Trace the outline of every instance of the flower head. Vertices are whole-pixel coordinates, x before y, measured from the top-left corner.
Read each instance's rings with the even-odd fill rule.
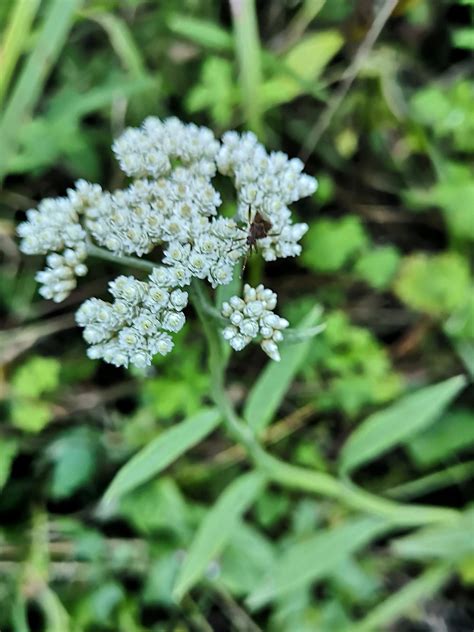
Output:
[[[221,313],[229,322],[222,332],[223,337],[236,351],[240,351],[253,340],[258,339],[263,350],[270,358],[276,361],[281,360],[277,344],[283,340],[283,331],[289,324],[287,320],[273,313],[277,303],[277,294],[259,284],[255,289],[246,283],[244,287],[243,298],[236,296],[231,297],[229,301],[223,303]]]
[[[144,255],[158,249],[161,259],[145,282],[130,276],[120,276],[109,285],[113,303],[89,298],[77,312],[77,323],[84,328],[84,338],[90,344],[89,355],[120,366],[132,364],[142,367],[149,365],[154,354],[168,354],[173,345],[171,335],[181,329],[185,321],[183,311],[187,302],[186,288],[194,278],[205,280],[214,288],[232,281],[236,264],[249,250],[249,227],[257,212],[267,219],[270,229],[256,239],[258,248],[266,261],[297,255],[301,252],[300,240],[308,228],[305,223],[293,223],[289,205],[316,190],[316,180],[302,172],[304,164],[279,152],[268,153],[252,133],[227,132],[219,142],[208,128],[184,123],[173,117],[163,120],[149,116],[139,128],[129,128],[113,142],[113,150],[123,171],[132,179],[126,188],[111,192],[105,191],[98,185],[79,180],[66,197],[45,199],[34,209],[27,211],[27,220],[18,226],[22,250],[28,254],[46,254],[46,268],[37,274],[43,297],[60,302],[76,287],[78,278],[87,274],[86,258],[91,245],[107,250],[115,257]],[[257,338],[265,352],[274,359],[279,359],[277,345],[288,322],[273,314],[277,295],[261,286],[255,289],[246,286],[243,299],[233,298],[224,308],[230,323],[223,333],[234,349],[240,349]],[[235,217],[220,215],[221,197],[212,180],[218,171],[231,178],[237,191]]]

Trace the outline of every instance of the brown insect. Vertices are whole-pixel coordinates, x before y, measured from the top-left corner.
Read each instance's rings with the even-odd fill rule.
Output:
[[[258,240],[275,235],[269,232],[274,225],[258,211],[256,211],[252,219],[252,210],[249,206],[249,211],[248,224],[246,228],[247,233],[238,238],[234,241],[235,244],[244,243],[248,248],[244,256],[241,276],[246,267],[248,256],[258,249]],[[242,232],[244,232],[245,228],[241,228]]]
[[[248,231],[245,242],[248,247],[248,250],[244,258],[241,275],[245,270],[249,254],[257,250],[258,246],[258,240],[265,238],[271,234],[269,232],[273,226],[271,222],[267,219],[257,210],[255,214],[251,220],[251,208],[249,208]]]
[[[269,232],[272,227],[272,223],[263,217],[260,212],[257,211],[252,221],[249,222],[248,234],[246,238],[246,243],[249,247],[249,253],[257,249],[257,241],[268,236]]]

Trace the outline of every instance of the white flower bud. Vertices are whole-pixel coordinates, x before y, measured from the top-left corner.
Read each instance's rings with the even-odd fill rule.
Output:
[[[281,358],[279,353],[277,344],[273,341],[269,340],[265,340],[261,342],[261,347],[266,354],[273,360],[279,362]]]

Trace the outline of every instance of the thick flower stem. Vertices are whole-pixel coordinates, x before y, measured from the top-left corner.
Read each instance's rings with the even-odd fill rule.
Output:
[[[458,516],[458,512],[445,508],[399,504],[364,491],[348,481],[340,480],[328,474],[314,471],[285,463],[267,453],[260,444],[252,429],[237,415],[225,389],[224,381],[226,362],[222,347],[222,342],[216,329],[215,323],[209,317],[209,301],[201,282],[194,280],[190,290],[191,298],[207,338],[209,354],[209,365],[211,376],[211,394],[223,417],[223,422],[230,436],[244,448],[256,467],[265,473],[269,479],[286,487],[301,491],[319,494],[326,497],[336,499],[353,509],[373,514],[385,519],[394,526],[417,526],[450,520]]]
[[[194,280],[190,290],[192,301],[203,327],[209,347],[209,365],[211,376],[211,393],[215,403],[223,415],[223,422],[230,436],[244,448],[256,467],[265,473],[269,479],[286,487],[309,492],[336,499],[354,509],[371,513],[387,520],[394,525],[413,526],[445,521],[457,517],[457,512],[447,508],[443,508],[409,505],[402,505],[368,493],[347,481],[340,480],[328,474],[309,470],[285,463],[267,453],[260,444],[250,427],[237,415],[225,389],[224,379],[226,364],[222,350],[222,343],[214,323],[209,317],[208,312],[209,301],[200,281]]]
[[[144,270],[151,272],[159,264],[154,264],[154,263],[145,259],[127,256],[117,255],[108,250],[104,249],[89,242],[87,244],[87,251],[88,255],[95,257],[121,265],[124,265]]]
[[[223,421],[227,430],[234,440],[243,445],[247,452],[257,463],[263,451],[251,429],[237,416],[225,390],[224,378],[226,363],[222,349],[222,345],[215,324],[208,315],[208,307],[209,303],[201,283],[194,279],[190,291],[192,301],[204,330],[208,344],[209,358],[209,367],[211,375],[211,395],[223,416]]]

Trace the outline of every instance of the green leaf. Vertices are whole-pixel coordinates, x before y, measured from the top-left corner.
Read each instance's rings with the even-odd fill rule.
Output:
[[[234,530],[238,525],[240,518],[251,505],[263,489],[265,480],[259,472],[251,472],[241,476],[232,482],[221,495],[214,506],[209,511],[201,524],[178,576],[173,593],[176,600],[180,600],[200,578],[208,565],[223,549],[232,536]]]
[[[145,73],[145,66],[140,51],[126,22],[115,15],[111,13],[102,13],[93,11],[85,13],[86,17],[95,21],[103,27],[110,39],[111,44],[119,57],[124,67],[133,75],[137,77],[142,77]]]
[[[20,397],[29,397],[33,398],[41,396],[42,394],[54,391],[59,386],[60,363],[53,358],[47,358],[38,356],[31,358],[17,369],[12,379],[12,386],[15,396]]]
[[[228,51],[233,49],[233,39],[230,33],[218,26],[213,22],[200,19],[181,14],[171,14],[167,20],[167,27],[175,34],[189,40],[200,46],[221,51]]]
[[[398,498],[411,498],[423,496],[446,487],[457,486],[469,479],[474,477],[474,460],[462,463],[458,463],[449,467],[445,467],[441,470],[411,481],[393,487],[386,491],[386,495]]]
[[[422,575],[408,583],[401,589],[390,596],[373,610],[359,623],[351,624],[350,632],[374,632],[378,630],[387,630],[391,624],[401,617],[407,614],[414,606],[419,605],[420,601],[427,600],[437,593],[447,581],[451,574],[451,570],[443,566],[437,566],[424,572]]]
[[[318,580],[329,574],[346,559],[385,531],[388,524],[380,519],[365,517],[354,519],[334,528],[324,530],[301,542],[292,545],[279,557],[263,582],[250,596],[247,601],[250,608],[260,608],[279,596]]]
[[[345,472],[352,470],[380,456],[392,448],[419,432],[437,419],[443,411],[462,389],[466,383],[465,376],[459,375],[434,385],[426,387],[408,395],[389,407],[370,416],[352,433],[341,451],[341,469]]]
[[[11,421],[14,426],[26,432],[37,433],[42,431],[49,423],[53,418],[53,410],[49,403],[37,400],[17,399],[11,403]]]
[[[75,12],[84,0],[52,0],[45,9],[45,16],[39,29],[35,44],[28,58],[23,67],[0,120],[0,136],[2,140],[2,151],[0,155],[0,176],[7,172],[10,160],[15,150],[19,131],[23,122],[29,118],[39,98],[46,79],[62,48],[73,22]]]
[[[298,43],[282,58],[278,59],[278,66],[284,70],[277,76],[265,82],[262,87],[262,94],[263,104],[266,109],[292,100],[297,97],[310,91],[316,81],[321,75],[327,65],[343,45],[344,39],[338,30],[328,30],[314,33],[299,39]]]
[[[233,595],[246,595],[256,588],[262,577],[275,560],[275,552],[271,542],[250,525],[241,522],[234,531],[233,535],[221,557],[220,563],[221,571],[219,579]]]
[[[0,46],[1,54],[0,95],[0,105],[7,91],[10,80],[17,64],[19,58],[26,47],[30,33],[30,28],[39,7],[39,0],[17,0],[17,2],[11,4],[11,10],[8,16],[8,22],[2,35]]]
[[[470,509],[458,518],[440,526],[424,528],[411,535],[392,541],[392,548],[395,554],[404,558],[420,560],[429,559],[437,559],[458,560],[474,554],[474,510]]]
[[[188,508],[179,488],[173,479],[167,476],[163,476],[158,479],[153,480],[128,493],[120,499],[119,508],[120,515],[124,518],[138,531],[145,534],[155,533],[159,531],[172,532],[182,539],[188,534]]]
[[[474,28],[470,27],[464,28],[459,28],[453,31],[452,36],[453,45],[458,48],[469,50],[474,50]]]
[[[304,247],[302,259],[306,266],[317,271],[335,272],[341,268],[359,252],[365,249],[368,244],[368,238],[361,222],[358,217],[350,215],[339,220],[319,220],[313,223],[304,238]]]
[[[312,338],[304,341],[283,347],[281,351],[281,361],[277,363],[273,361],[268,362],[249,394],[242,414],[254,431],[260,432],[270,423],[284,398],[287,391],[302,365],[311,345],[316,344]],[[321,314],[321,310],[316,306],[300,323],[298,329],[304,330],[315,325]]]
[[[447,459],[464,449],[469,449],[474,443],[474,413],[466,409],[454,411],[445,415],[431,427],[410,441],[406,443],[406,448],[417,464],[423,467],[431,466]]]
[[[171,551],[161,552],[158,558],[151,563],[147,572],[143,594],[143,600],[146,605],[162,605],[173,608],[174,604],[172,596],[172,591],[180,564],[179,557],[176,553],[176,551]]]
[[[14,439],[0,438],[0,490],[3,488],[9,477],[12,463],[19,449],[18,443]]]
[[[119,497],[140,485],[157,474],[193,446],[200,441],[216,427],[220,419],[220,413],[215,409],[204,409],[195,415],[164,432],[133,457],[119,470],[105,494],[104,499],[107,502]]]
[[[69,497],[82,486],[90,480],[94,472],[97,458],[98,441],[96,436],[87,428],[82,427],[65,434],[54,442],[48,449],[49,458],[54,463],[50,487],[50,496],[55,499],[61,499]]]
[[[218,57],[210,56],[205,59],[203,63],[200,80],[189,93],[186,99],[186,109],[192,113],[203,110],[208,110],[217,125],[224,127],[230,124],[235,106],[238,102],[239,95],[236,89],[231,61]]]
[[[432,256],[421,254],[414,255],[405,258],[394,286],[395,292],[402,301],[412,308],[439,317],[446,315],[462,305],[469,290],[470,278],[469,268],[465,259],[453,252]]]
[[[397,249],[393,246],[386,246],[371,250],[362,254],[358,259],[354,269],[356,274],[370,285],[376,289],[384,289],[389,286],[398,268],[400,260],[400,255]]]

